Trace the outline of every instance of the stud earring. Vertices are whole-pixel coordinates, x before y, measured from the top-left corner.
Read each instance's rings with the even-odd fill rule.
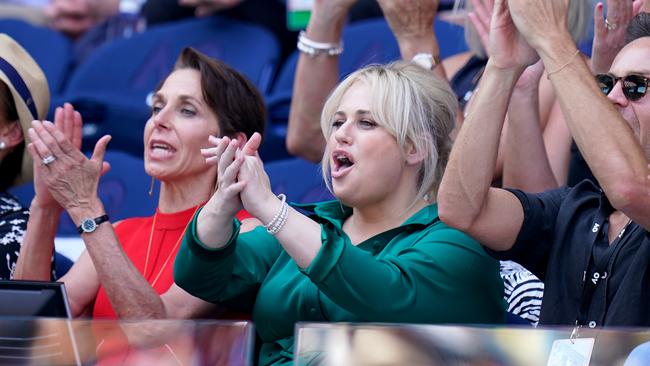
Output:
[[[6,147],[6,143],[4,141],[0,141],[0,151],[5,149]]]

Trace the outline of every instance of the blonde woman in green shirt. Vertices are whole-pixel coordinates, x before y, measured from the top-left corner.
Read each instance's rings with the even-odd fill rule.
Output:
[[[383,66],[371,66],[353,73],[338,86],[326,103],[321,118],[321,126],[328,143],[322,163],[324,177],[338,200],[301,206],[303,214],[272,193],[261,161],[256,153],[259,135],[240,148],[237,140],[211,138],[216,147],[203,150],[208,162],[218,165],[219,176],[218,190],[191,223],[175,262],[175,282],[194,296],[242,310],[251,310],[262,343],[259,365],[278,365],[292,362],[294,324],[298,321],[340,322],[501,323],[504,319],[502,288],[498,263],[487,256],[479,244],[464,234],[447,226],[439,220],[435,198],[451,146],[449,134],[454,128],[456,100],[448,85],[420,66],[399,62]],[[239,224],[234,216],[241,206],[266,225],[251,232],[239,234]]]

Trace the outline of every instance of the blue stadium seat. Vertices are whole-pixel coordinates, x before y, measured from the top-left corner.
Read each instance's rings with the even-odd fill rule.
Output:
[[[342,37],[345,49],[339,60],[340,80],[357,69],[372,63],[386,63],[400,59],[400,52],[397,42],[384,18],[376,18],[357,22],[351,24],[345,29]],[[267,99],[270,123],[269,133],[275,137],[285,139],[295,73],[299,54],[296,50],[283,64],[274,82],[270,95]],[[434,26],[439,42],[441,59],[467,50],[464,38],[464,27],[446,22],[437,20]]]
[[[323,201],[333,199],[332,195],[327,189],[323,181],[319,165],[300,159],[294,158],[292,159],[274,161],[265,164],[265,170],[269,176],[273,192],[276,194],[284,193],[287,197],[287,202],[308,203]]]
[[[111,170],[101,178],[98,189],[100,198],[112,223],[130,217],[148,216],[153,215],[157,206],[157,191],[151,198],[148,194],[151,178],[145,173],[143,160],[123,152],[107,151],[105,158],[111,165]],[[32,182],[12,189],[11,193],[15,195],[24,206],[28,207],[34,194],[34,188]],[[57,232],[57,236],[78,236],[76,226],[65,212],[61,218]]]
[[[274,36],[261,27],[217,17],[194,19],[158,26],[127,39],[118,40],[99,48],[76,69],[60,102],[69,100],[84,116],[84,150],[89,150],[103,134],[109,133],[113,135],[112,147],[140,156],[143,151],[142,136],[144,126],[150,114],[150,108],[146,102],[147,97],[161,80],[172,70],[174,63],[182,48],[190,46],[212,57],[222,60],[247,76],[264,94],[268,88],[279,56],[279,45]]]
[[[61,279],[69,270],[73,266],[73,261],[69,258],[58,252],[54,252],[55,272],[56,276],[55,280]]]
[[[47,78],[51,94],[56,95],[62,90],[73,66],[73,52],[71,42],[63,35],[48,28],[34,26],[21,20],[13,19],[0,19],[0,33],[5,33],[13,38],[29,52],[42,69]]]

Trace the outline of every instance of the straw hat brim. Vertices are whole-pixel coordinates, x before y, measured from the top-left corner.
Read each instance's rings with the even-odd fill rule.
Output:
[[[27,132],[31,126],[31,122],[35,119],[41,120],[45,119],[49,108],[50,100],[50,95],[47,80],[43,72],[36,62],[29,54],[26,50],[10,37],[5,34],[0,34],[0,57],[13,67],[24,83],[29,91],[31,98],[30,102],[34,104],[36,111],[36,116],[31,112],[25,100],[18,91],[11,78],[0,67],[0,80],[7,85],[12,94],[22,129],[25,142],[25,148],[23,154],[22,165],[20,174],[14,183],[16,185],[33,180],[33,169],[31,157],[26,147],[30,142],[29,136]]]

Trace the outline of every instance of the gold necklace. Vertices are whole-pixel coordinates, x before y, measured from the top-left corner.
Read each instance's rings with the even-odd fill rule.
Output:
[[[172,256],[176,251],[179,247],[180,243],[186,232],[189,221],[185,226],[185,228],[179,237],[171,251],[169,253],[167,257],[151,284],[154,288],[157,282]],[[153,234],[155,229],[155,225],[157,217],[157,211],[154,215],[152,226],[148,243],[147,248],[144,270],[143,271],[143,276],[146,276],[148,266],[152,243]],[[197,206],[190,219],[190,221],[193,219],[201,205]]]

